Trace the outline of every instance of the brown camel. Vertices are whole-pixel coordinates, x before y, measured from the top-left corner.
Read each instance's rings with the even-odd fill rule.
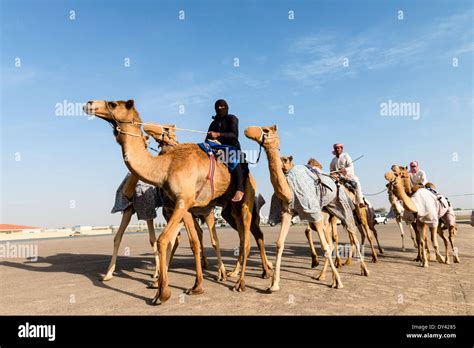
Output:
[[[204,221],[208,227],[211,239],[211,243],[216,253],[218,261],[218,273],[216,279],[219,281],[227,280],[227,276],[232,277],[238,275],[241,267],[240,256],[233,271],[226,273],[225,267],[221,255],[219,241],[216,229],[214,211],[209,212],[211,213],[199,215],[192,213],[195,220],[195,225],[200,241],[203,258],[203,268],[207,269],[207,261],[204,257],[203,240],[203,232],[197,220]],[[260,227],[259,219],[262,203],[258,202],[259,197],[255,198],[254,210],[252,215],[251,232],[255,239],[259,248],[261,257],[264,263],[268,263],[269,270],[263,267],[262,278],[269,278],[271,275],[272,264],[266,259],[266,255],[264,245],[263,233]],[[177,145],[174,125],[162,125],[147,123],[144,127],[144,131],[158,142],[171,136],[175,142],[173,146]],[[230,225],[233,229],[238,230],[235,218],[233,216],[230,209],[230,205],[222,211],[222,216]],[[170,216],[173,210],[173,203],[170,199],[165,199],[164,204],[164,214]]]
[[[116,267],[116,263],[118,252],[123,236],[123,235],[129,224],[134,211],[133,205],[131,205],[126,209],[124,210],[119,227],[114,238],[114,245],[112,257],[106,273],[102,278],[102,281],[108,281],[112,279]],[[159,271],[159,257],[153,219],[146,220],[149,236],[149,241],[153,249],[155,257],[155,271],[152,277],[157,278]],[[161,154],[165,153],[170,150],[173,146],[177,144],[175,136],[174,130],[169,130],[166,135],[163,136],[158,139],[160,145],[162,149],[160,153]],[[123,189],[123,192],[129,201],[132,201],[135,194],[135,187],[139,179],[135,175],[131,174],[127,179]],[[179,243],[179,238],[177,237],[174,250]],[[203,254],[203,262],[205,262],[204,253]]]
[[[280,273],[281,263],[285,240],[290,228],[291,220],[294,213],[289,207],[293,199],[293,193],[287,181],[283,171],[279,148],[280,142],[277,132],[277,125],[261,127],[257,126],[247,127],[245,130],[246,137],[257,142],[264,148],[267,155],[270,175],[270,180],[275,191],[275,195],[282,201],[282,217],[280,234],[276,243],[277,253],[277,259],[271,285],[267,290],[271,292],[279,290]],[[333,273],[332,287],[339,288],[343,287],[340,277],[331,257],[332,247],[332,242],[327,240],[324,230],[324,222],[322,218],[321,220],[310,223],[311,228],[317,231],[325,257],[325,266],[321,274],[322,277],[325,273],[325,267],[329,264]],[[368,271],[360,254],[360,246],[353,230],[350,227],[349,232],[353,234],[354,239],[358,247],[357,250],[361,259],[361,270],[364,275],[368,275]]]
[[[195,144],[179,144],[171,151],[160,156],[154,157],[147,151],[141,129],[142,122],[132,100],[114,102],[97,100],[87,102],[84,108],[86,113],[96,116],[109,122],[113,127],[117,142],[121,145],[123,158],[130,171],[143,181],[154,185],[163,188],[168,196],[176,203],[170,220],[158,239],[160,268],[157,294],[153,300],[153,304],[162,303],[168,300],[171,295],[168,278],[168,262],[171,252],[171,243],[175,240],[179,225],[183,221],[188,233],[194,256],[196,271],[196,278],[194,286],[186,292],[190,294],[199,294],[203,293],[199,241],[190,210],[194,208],[212,208],[219,203],[219,199],[227,201],[233,193],[233,189],[230,178],[230,174],[225,164],[217,162],[215,168],[214,180],[209,180],[210,158]],[[234,287],[238,291],[245,291],[245,272],[247,259],[250,249],[249,236],[255,192],[255,181],[250,174],[246,184],[244,200],[232,205],[232,213],[236,218],[243,247],[241,252],[242,260],[242,271]]]

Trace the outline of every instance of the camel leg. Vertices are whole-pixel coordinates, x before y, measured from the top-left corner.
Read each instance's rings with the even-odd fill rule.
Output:
[[[290,212],[285,209],[282,214],[282,217],[280,233],[276,245],[276,251],[277,255],[276,264],[275,268],[270,287],[266,289],[269,292],[274,292],[280,289],[279,285],[280,279],[280,272],[282,256],[284,248],[285,241],[291,224],[291,220],[292,216]]]
[[[130,222],[132,216],[134,212],[133,206],[129,206],[123,213],[120,225],[118,230],[114,238],[114,246],[113,253],[106,275],[102,277],[102,281],[107,281],[113,278],[113,273],[115,269],[118,252],[123,235]]]
[[[369,225],[371,231],[372,231],[376,241],[380,254],[384,254],[384,249],[382,248],[378,238],[378,233],[374,226]]]
[[[262,278],[267,279],[271,277],[273,273],[273,267],[272,263],[268,260],[265,249],[264,241],[264,237],[260,227],[257,220],[253,219],[250,232],[252,233],[259,249],[262,262],[262,266],[263,270],[262,274]]]
[[[364,257],[361,252],[361,245],[359,242],[356,234],[351,227],[347,226],[347,230],[350,236],[351,234],[353,239],[353,240],[356,251],[358,256],[360,260],[361,268],[361,275],[365,276],[369,276],[369,272],[365,263],[364,258]]]
[[[188,211],[189,207],[189,203],[180,198],[178,198],[167,225],[161,234],[158,239],[158,246],[160,262],[160,268],[157,293],[152,301],[152,304],[160,304],[168,300],[171,295],[171,292],[168,285],[168,265],[167,261],[168,257],[171,258],[171,242],[175,239],[175,235],[179,232],[178,228],[184,216]],[[196,267],[197,268],[201,266],[200,262],[197,262]]]
[[[402,224],[401,219],[397,217],[396,219],[398,227],[400,231],[402,242],[402,251],[405,251],[404,236],[404,232]]]
[[[314,245],[312,237],[312,231],[310,227],[308,226],[305,231],[305,234],[309,244],[310,248],[312,262],[311,263],[311,268],[316,268],[319,264],[318,256],[315,248]]]
[[[244,246],[243,243],[243,239],[244,239],[242,226],[238,224],[240,224],[240,219],[236,219],[237,229],[238,234],[239,238],[239,255],[236,264],[234,268],[231,272],[227,273],[227,277],[234,277],[238,276],[241,268],[241,258]]]
[[[408,225],[410,229],[410,231],[414,231],[416,239],[416,241],[414,244],[416,245],[417,253],[417,257],[412,261],[416,261],[423,262],[423,251],[420,249],[421,243],[420,239],[422,235],[422,231],[418,231],[418,228],[416,223],[413,223]]]
[[[154,228],[153,219],[149,219],[151,220],[146,220],[148,228],[149,236],[149,241],[152,247],[154,253],[155,261],[155,271],[152,277],[155,278],[159,277],[158,276],[159,270],[159,258],[157,245],[157,241]]]
[[[368,223],[365,208],[363,209],[359,208],[359,217],[361,221],[362,228],[361,228],[366,236],[370,244],[372,253],[372,262],[375,263],[378,261],[377,253],[374,246],[373,239],[372,239],[370,227]],[[364,245],[364,239],[362,239],[361,245]],[[362,232],[361,230],[361,234],[362,236]]]
[[[454,245],[455,227],[449,227],[448,232],[449,230],[449,239],[451,246],[453,254],[453,257],[454,263],[460,263],[460,258],[458,254],[458,250]]]
[[[324,228],[322,220],[315,223],[311,223],[311,226],[316,230],[318,234],[320,239],[321,245],[325,258],[325,262],[322,271],[317,279],[321,280],[325,280],[325,267],[329,264],[333,273],[333,281],[331,287],[336,288],[343,288],[343,285],[336,267],[335,266],[331,256],[332,252],[331,248],[333,243],[329,240],[329,244],[326,238],[324,231],[323,227]]]
[[[417,228],[418,240],[417,238],[419,254],[421,248],[421,257],[422,267],[428,267],[429,263],[427,257],[425,246],[426,242],[426,232],[428,228],[428,226],[423,223],[417,222]]]
[[[190,243],[191,248],[193,252],[196,269],[196,274],[195,283],[192,288],[188,289],[185,293],[189,295],[198,295],[203,293],[202,283],[203,281],[203,277],[201,261],[201,246],[196,228],[196,221],[190,212],[186,212],[183,217],[183,221],[187,232]]]
[[[408,224],[408,228],[410,231],[410,236],[413,242],[415,248],[418,248],[417,240],[416,236],[416,232],[411,224]]]
[[[330,227],[332,227],[332,223],[331,226],[328,222],[328,224],[324,224],[323,230],[325,237],[325,239],[328,245],[331,259],[332,259],[332,253],[334,249],[334,245],[332,241],[332,239]],[[323,268],[320,273],[316,278],[317,280],[324,281],[326,278],[327,267],[330,265],[328,257],[327,259],[326,257],[323,266]],[[313,226],[316,230],[316,227],[314,223],[310,223],[310,226]],[[334,220],[336,228],[337,228],[337,220]],[[336,256],[338,254],[337,250],[336,252]],[[334,272],[333,274],[333,279],[334,277]],[[332,222],[332,217],[331,220]]]
[[[242,267],[240,277],[237,281],[233,288],[234,291],[245,291],[245,273],[247,261],[250,253],[250,233],[252,221],[252,213],[254,204],[255,190],[255,182],[249,177],[246,184],[245,191],[245,196],[241,206],[240,211],[241,220],[237,220],[241,223],[241,227],[243,231],[243,243]]]
[[[445,263],[445,259],[444,258],[441,254],[439,250],[439,246],[437,238],[437,227],[430,227],[429,229],[431,233],[431,238],[433,246],[435,250],[436,260],[440,263]]]
[[[449,264],[449,259],[448,242],[449,244],[447,236],[445,235],[441,226],[438,226],[438,227],[437,231],[439,235],[443,240],[445,248],[445,263],[448,264]]]
[[[180,231],[183,226],[183,225],[182,221],[178,226],[176,230],[171,234],[171,238],[172,242],[170,243],[170,247],[171,251],[168,253],[167,251],[166,259],[168,268],[174,256],[176,250],[180,243],[181,235]],[[147,287],[152,288],[158,288],[159,284],[159,276]],[[159,258],[159,251],[158,253],[158,260]],[[158,262],[157,266],[158,264],[159,266],[159,260]]]
[[[332,233],[332,240],[334,241],[335,253],[335,265],[338,269],[343,267],[343,263],[340,256],[338,243],[339,241],[338,233],[337,228],[337,218],[333,215],[330,220],[330,222]]]
[[[346,226],[345,228],[348,233],[349,238],[350,242],[349,253],[348,257],[344,263],[343,265],[346,266],[348,266],[352,264],[352,258],[353,252],[355,245],[354,239],[352,233],[349,233],[349,231]]]
[[[215,222],[214,214],[213,212],[205,216],[205,221],[210,233],[211,243],[216,253],[218,265],[218,271],[216,279],[219,281],[223,281],[227,280],[225,268],[222,258],[220,248],[219,241],[216,229]]]
[[[203,235],[203,231],[200,225],[199,226],[198,218],[194,218],[194,226],[197,232],[197,235],[200,243],[201,255],[202,268],[207,270],[208,268],[208,262],[206,257],[205,256],[204,252]]]

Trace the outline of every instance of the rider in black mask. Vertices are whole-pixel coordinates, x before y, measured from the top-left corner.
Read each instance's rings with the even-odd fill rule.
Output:
[[[217,139],[221,144],[233,146],[237,149],[239,154],[240,154],[241,147],[238,138],[238,118],[234,115],[228,113],[228,105],[226,101],[222,99],[215,101],[215,108],[216,114],[213,118],[213,120],[209,127],[206,139]],[[236,186],[236,191],[232,201],[235,202],[241,201],[244,195],[245,186],[244,179],[244,173],[239,157],[239,162],[236,168],[232,172],[232,178]]]

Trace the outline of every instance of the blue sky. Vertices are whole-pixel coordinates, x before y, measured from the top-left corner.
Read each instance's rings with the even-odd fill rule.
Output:
[[[472,116],[473,112],[473,7],[470,1],[186,1],[23,1],[1,0],[1,222],[50,227],[117,224],[121,215],[110,215],[116,189],[127,171],[109,126],[101,120],[78,116],[55,116],[56,104],[65,101],[80,103],[93,99],[134,99],[144,122],[176,123],[179,127],[206,130],[211,119],[215,99],[226,98],[231,112],[240,118],[241,142],[244,149],[257,150],[257,145],[242,135],[245,126],[279,124],[282,154],[293,154],[296,163],[305,163],[309,157],[317,157],[327,170],[331,157],[331,144],[342,141],[353,158],[364,155],[355,165],[365,193],[376,193],[385,187],[383,175],[393,164],[405,164],[416,159],[441,192],[449,196],[456,207],[474,208],[473,196],[457,196],[473,192]],[[420,103],[420,118],[381,116],[380,104],[389,101],[401,103]],[[272,191],[265,158],[253,170],[260,191],[269,202]],[[199,142],[203,138],[199,134],[179,132],[180,142]],[[387,195],[383,194],[369,198],[376,207],[388,206]],[[185,20],[179,20],[179,10],[184,10]],[[130,67],[123,66],[125,58],[130,58]],[[288,18],[288,11],[294,11],[294,21]],[[179,113],[179,105],[186,107],[183,115]],[[75,11],[75,20],[70,20],[70,11]],[[234,58],[239,58],[239,67],[234,67]],[[289,105],[294,106],[294,114],[289,113]]]

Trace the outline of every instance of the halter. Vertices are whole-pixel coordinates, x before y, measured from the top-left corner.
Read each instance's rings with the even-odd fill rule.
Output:
[[[277,138],[278,138],[278,135],[274,134],[270,135],[265,134],[262,127],[258,127],[261,131],[261,136],[259,142],[259,153],[256,162],[247,161],[251,164],[254,165],[258,164],[261,156],[262,148],[266,140],[266,139]],[[266,150],[273,150],[278,149],[276,150],[280,151],[280,148],[276,147],[271,147]]]
[[[129,123],[133,125],[138,124],[142,124],[140,123],[135,123],[132,118],[132,121],[120,121],[116,119],[106,100],[104,100],[104,102],[106,106],[106,108],[109,114],[116,123],[115,130],[119,133],[136,137],[143,137],[143,135],[141,134],[135,134],[123,131],[118,124]]]

